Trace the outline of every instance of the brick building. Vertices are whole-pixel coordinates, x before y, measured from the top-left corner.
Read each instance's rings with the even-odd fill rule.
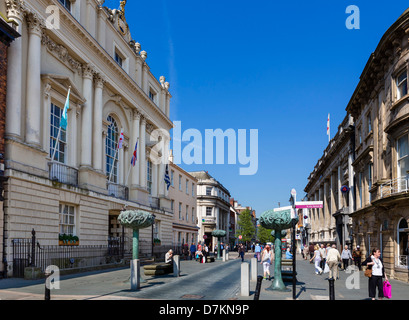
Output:
[[[4,264],[6,264],[4,253],[4,230],[3,191],[3,183],[5,179],[4,174],[5,131],[6,107],[7,83],[7,72],[8,66],[7,51],[10,43],[21,35],[16,30],[11,27],[15,24],[0,17],[0,207],[0,246],[1,258]],[[5,268],[1,265],[0,270],[4,272]],[[0,276],[4,275],[1,271]]]

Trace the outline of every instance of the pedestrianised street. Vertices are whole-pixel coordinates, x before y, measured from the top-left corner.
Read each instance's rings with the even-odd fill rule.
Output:
[[[79,274],[74,276],[61,276],[60,289],[51,289],[51,300],[118,300],[122,299],[137,300],[144,299],[167,300],[216,300],[220,301],[233,300],[238,302],[253,300],[256,288],[256,281],[250,281],[250,296],[241,296],[241,259],[237,257],[237,253],[231,252],[229,261],[216,260],[215,262],[202,264],[196,261],[182,260],[180,278],[169,275],[150,277],[146,277],[146,282],[141,283],[141,288],[136,291],[129,291],[129,268]],[[328,274],[316,275],[314,265],[298,256],[297,261],[297,300],[329,300],[329,291]],[[5,300],[44,300],[44,281],[15,279],[4,279],[0,284],[0,299]],[[335,281],[335,300],[368,300],[368,280],[361,271],[356,274],[339,271],[339,280]],[[292,283],[285,283],[289,292],[281,292],[266,290],[271,284],[273,280],[262,280],[259,300],[292,300]],[[396,280],[390,280],[393,290],[392,300],[399,300],[406,299],[409,291],[409,284]],[[254,256],[251,252],[245,254],[244,263],[250,263],[250,259]],[[258,264],[258,275],[262,275],[262,265]],[[274,269],[271,265],[271,275],[274,276]]]

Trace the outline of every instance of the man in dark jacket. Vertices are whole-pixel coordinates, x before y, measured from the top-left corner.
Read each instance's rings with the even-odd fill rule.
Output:
[[[314,248],[314,245],[310,242],[309,246],[310,262],[310,263],[314,263],[312,262],[311,262],[314,255],[314,250],[315,252]]]
[[[196,246],[193,242],[190,247],[190,260],[194,259],[196,251]]]

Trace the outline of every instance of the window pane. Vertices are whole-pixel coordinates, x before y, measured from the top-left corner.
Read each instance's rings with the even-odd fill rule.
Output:
[[[404,158],[403,157],[408,155],[408,135],[404,136],[398,140],[398,147],[397,145],[398,153],[398,159]]]

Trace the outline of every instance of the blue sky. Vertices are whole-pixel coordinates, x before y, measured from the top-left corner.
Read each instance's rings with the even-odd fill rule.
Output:
[[[335,136],[338,126],[346,115],[345,109],[354,91],[366,63],[385,32],[409,6],[407,1],[317,1],[285,1],[261,0],[256,1],[232,0],[215,1],[159,0],[140,1],[129,0],[126,9],[126,17],[133,37],[149,55],[147,60],[152,72],[158,79],[163,74],[170,83],[171,101],[171,121],[182,121],[182,130],[195,128],[204,134],[204,129],[258,129],[258,172],[251,176],[239,176],[239,169],[243,165],[180,165],[187,171],[205,170],[221,182],[242,205],[252,206],[259,216],[265,211],[276,207],[289,205],[290,189],[296,188],[298,201],[303,197],[308,177],[327,145],[326,124],[328,113],[331,113],[331,137]],[[348,5],[356,5],[360,10],[360,30],[346,29],[345,22],[349,15],[345,12]],[[119,8],[119,0],[109,0],[104,3],[111,8]]]

